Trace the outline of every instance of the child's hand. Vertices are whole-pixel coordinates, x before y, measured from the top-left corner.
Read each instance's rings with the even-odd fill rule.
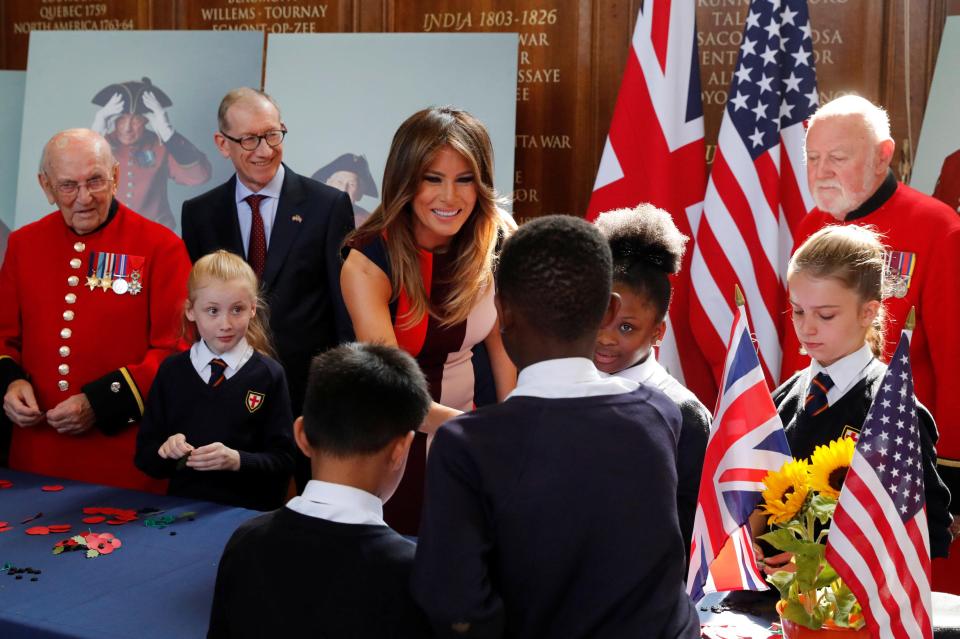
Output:
[[[766,575],[772,575],[779,571],[796,572],[796,565],[793,561],[793,553],[787,552],[783,552],[760,560],[763,564],[762,569]]]
[[[219,442],[216,442],[194,449],[185,465],[198,471],[207,471],[218,470],[237,471],[240,467],[240,457],[239,452]]]
[[[158,450],[158,454],[161,458],[177,460],[189,454],[194,450],[193,446],[186,442],[185,435],[178,433],[170,436]]]

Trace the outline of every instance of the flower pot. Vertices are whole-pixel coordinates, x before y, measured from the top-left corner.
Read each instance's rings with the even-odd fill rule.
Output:
[[[807,628],[781,616],[781,626],[784,639],[870,639],[870,635],[869,631],[866,627],[859,629],[828,627],[825,626],[819,629],[811,629]],[[776,606],[778,614],[781,612],[783,601],[779,601]]]

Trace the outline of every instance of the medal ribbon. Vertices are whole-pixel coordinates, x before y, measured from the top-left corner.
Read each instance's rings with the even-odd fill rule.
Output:
[[[128,256],[125,254],[118,254],[116,257],[116,264],[115,273],[116,279],[121,279],[125,280],[128,276]]]
[[[112,279],[113,271],[115,260],[116,254],[112,253],[106,253],[106,258],[105,277],[108,281]]]
[[[98,279],[102,279],[104,275],[106,264],[106,254],[102,252],[97,252],[97,270],[96,274]]]

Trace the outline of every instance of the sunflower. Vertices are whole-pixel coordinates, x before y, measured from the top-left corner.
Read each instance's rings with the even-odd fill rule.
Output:
[[[763,481],[766,487],[762,495],[765,501],[763,512],[769,515],[768,525],[775,523],[784,523],[794,518],[799,512],[804,503],[809,491],[808,478],[808,462],[804,460],[794,460],[785,463],[779,471],[767,474]]]
[[[811,464],[810,473],[810,484],[811,488],[827,496],[838,498],[846,475],[851,465],[855,447],[855,441],[848,437],[842,437],[825,445],[817,446],[810,459]]]

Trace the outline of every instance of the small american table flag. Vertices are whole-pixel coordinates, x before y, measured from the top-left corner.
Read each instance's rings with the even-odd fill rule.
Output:
[[[856,450],[841,493],[829,534],[826,555],[829,562],[853,591],[862,607],[874,637],[909,638],[932,638],[930,577],[931,569],[920,436],[909,356],[911,331],[904,331],[860,433]]]

